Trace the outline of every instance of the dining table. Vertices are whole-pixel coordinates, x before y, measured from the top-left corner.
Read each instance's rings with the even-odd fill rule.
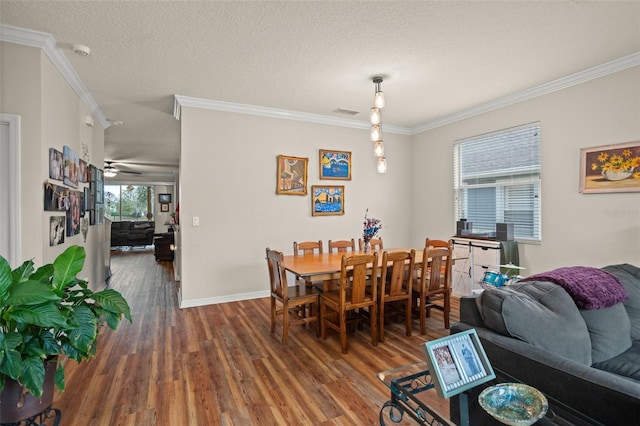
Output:
[[[346,255],[365,254],[360,251],[348,252],[318,253],[299,255],[288,255],[284,256],[284,265],[286,270],[310,283],[321,282],[328,280],[338,279],[340,276],[342,257]],[[415,265],[419,266],[422,262],[424,248],[410,248],[395,248],[375,250],[370,253],[378,253],[379,267],[382,263],[382,253],[385,251],[389,252],[398,251],[406,251],[415,250]]]

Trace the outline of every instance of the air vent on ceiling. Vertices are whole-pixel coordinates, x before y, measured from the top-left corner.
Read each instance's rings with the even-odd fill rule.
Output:
[[[359,114],[359,113],[360,112],[351,110],[340,108],[338,108],[334,110],[331,112],[338,114],[340,114],[352,116]]]

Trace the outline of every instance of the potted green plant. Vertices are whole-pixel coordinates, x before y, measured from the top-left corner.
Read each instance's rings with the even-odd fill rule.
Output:
[[[98,333],[104,324],[115,330],[123,317],[132,322],[129,304],[120,293],[112,289],[95,292],[89,289],[87,282],[77,277],[83,267],[86,255],[83,247],[71,246],[56,258],[54,262],[35,269],[34,262],[30,260],[13,270],[5,259],[0,256],[0,423],[12,422],[31,417],[49,406],[53,398],[53,383],[45,384],[45,378],[53,381],[58,389],[64,390],[64,373],[63,360],[67,357],[79,363],[96,355]],[[20,390],[20,395],[6,395],[12,389]],[[24,413],[14,413],[18,408],[27,409]]]

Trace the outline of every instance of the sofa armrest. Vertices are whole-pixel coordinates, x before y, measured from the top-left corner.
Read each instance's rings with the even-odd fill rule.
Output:
[[[640,383],[634,380],[596,369],[559,356],[514,338],[501,335],[483,327],[474,327],[463,323],[457,323],[451,328],[452,333],[475,328],[491,364],[503,381],[518,381],[537,388],[547,396],[552,409],[565,415],[575,415],[577,423],[581,423],[581,413],[603,424],[634,424],[640,416]],[[558,401],[573,409],[575,413],[564,412],[554,401]],[[478,399],[471,396],[469,400],[471,417]],[[456,415],[458,402],[451,399],[452,420]]]

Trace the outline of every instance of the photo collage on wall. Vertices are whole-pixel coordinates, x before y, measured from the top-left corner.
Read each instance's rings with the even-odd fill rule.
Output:
[[[49,148],[49,180],[62,182],[58,184],[50,181],[45,181],[43,190],[44,200],[44,211],[57,212],[64,212],[64,216],[51,216],[49,220],[50,232],[49,245],[53,246],[64,243],[65,237],[71,237],[81,233],[81,223],[87,211],[93,212],[92,224],[98,224],[103,222],[95,217],[96,207],[100,208],[95,193],[101,194],[103,186],[102,177],[102,171],[81,158],[70,147],[65,145],[62,151],[53,148]],[[79,185],[89,183],[89,187]]]

